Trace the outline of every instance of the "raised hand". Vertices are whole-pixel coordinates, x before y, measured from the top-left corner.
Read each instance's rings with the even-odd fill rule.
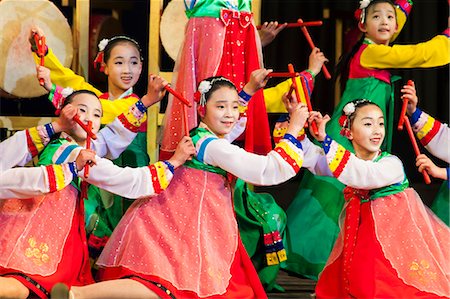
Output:
[[[442,180],[447,180],[447,170],[444,168],[439,167],[433,163],[433,161],[428,157],[424,154],[421,154],[417,156],[416,161],[416,166],[418,167],[418,171],[421,172],[424,170],[430,175],[435,178],[444,179]]]
[[[317,134],[312,130],[312,126],[309,126],[311,135],[317,140],[321,142],[325,139],[326,135],[326,133],[325,128],[327,123],[330,119],[329,115],[322,116],[321,112],[315,111],[311,111],[309,117],[308,121],[311,125],[312,122],[316,122],[318,131]]]
[[[329,61],[325,56],[323,52],[321,52],[319,48],[315,47],[311,52],[309,59],[308,69],[314,73],[314,75],[315,75],[319,74],[321,70],[324,63]]]
[[[94,151],[90,149],[81,149],[76,159],[76,166],[78,171],[81,171],[87,163],[89,166],[93,166],[96,165],[95,155],[95,151]]]
[[[50,70],[47,68],[43,66],[38,65],[37,67],[36,65],[37,76],[38,80],[43,80],[43,87],[48,91],[50,91],[52,87],[52,83],[50,77]]]
[[[53,122],[52,123],[55,133],[65,132],[69,132],[77,125],[75,121],[73,120],[74,116],[78,114],[78,109],[73,106],[74,105],[68,104],[62,109],[62,110],[57,120]]]
[[[148,78],[148,84],[147,91],[146,95],[143,96],[141,100],[143,104],[147,107],[148,107],[160,101],[164,96],[166,92],[165,88],[164,88],[168,83],[166,80],[161,77],[156,75],[150,74]]]
[[[401,90],[402,94],[401,98],[403,99],[407,99],[408,101],[407,109],[406,111],[409,116],[411,116],[415,111],[417,107],[418,102],[418,98],[416,94],[415,84],[411,79],[411,85],[407,84],[403,86]]]
[[[260,38],[262,47],[266,46],[272,42],[281,30],[282,31],[287,25],[287,23],[281,24],[281,25],[276,21],[272,21],[270,22],[265,22],[261,25],[261,29],[258,31],[259,33]]]
[[[267,69],[261,68],[263,69],[257,69],[255,70],[251,73],[249,82],[244,86],[243,91],[252,96],[253,95],[260,89],[265,87],[269,78],[266,76],[274,70],[270,69]]]
[[[190,160],[195,153],[195,148],[191,138],[186,136],[184,136],[178,144],[174,154],[168,161],[170,163],[176,168],[182,165],[186,160]]]

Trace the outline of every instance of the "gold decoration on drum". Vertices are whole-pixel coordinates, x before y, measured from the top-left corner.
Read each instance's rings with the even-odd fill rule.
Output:
[[[53,3],[47,0],[0,0],[0,48],[0,89],[16,97],[29,98],[40,96],[46,93],[45,89],[39,85],[36,75],[36,65],[32,55],[28,39],[32,28],[37,26],[43,30],[46,37],[46,42],[65,67],[69,67],[72,61],[73,47],[71,29],[65,17]]]

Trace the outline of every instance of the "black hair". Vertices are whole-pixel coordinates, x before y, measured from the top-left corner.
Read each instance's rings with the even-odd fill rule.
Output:
[[[352,125],[354,119],[355,119],[358,109],[369,105],[373,105],[381,109],[377,104],[369,100],[365,99],[358,99],[353,101],[350,103],[354,103],[355,107],[355,111],[349,115],[348,116],[348,128],[350,129]]]
[[[211,83],[211,87],[209,91],[204,94],[205,98],[207,102],[213,92],[222,87],[227,87],[231,89],[237,90],[236,86],[228,79],[222,76],[213,76],[215,77],[210,77],[202,81],[207,81]]]
[[[348,80],[349,76],[350,63],[355,54],[356,54],[364,42],[365,36],[363,33],[362,35],[349,52],[342,55],[336,67],[337,70],[337,74],[340,74],[340,84],[342,93],[344,92],[346,84]],[[390,0],[372,0],[369,4],[364,10],[365,19],[367,17],[367,13],[370,7],[374,6],[375,4],[382,3],[387,3],[391,5],[395,8],[395,4]],[[356,27],[360,21],[361,20],[357,20]]]
[[[145,60],[143,58],[141,49],[137,41],[129,37],[125,36],[114,36],[109,40],[107,45],[105,46],[103,60],[105,64],[109,59],[111,54],[112,49],[117,45],[120,44],[129,44],[133,46],[138,50],[139,54],[140,61],[141,61]]]
[[[76,90],[69,95],[68,95],[64,101],[63,106],[62,104],[61,109],[65,107],[67,105],[73,102],[74,99],[77,95],[82,94],[87,94],[92,95],[98,99],[98,96],[93,92],[89,90],[81,89],[83,90]]]

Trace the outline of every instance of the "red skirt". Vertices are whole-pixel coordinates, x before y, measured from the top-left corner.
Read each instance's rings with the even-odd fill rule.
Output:
[[[52,288],[56,283],[61,282],[69,286],[80,286],[94,283],[90,270],[89,257],[86,242],[86,237],[84,229],[84,216],[81,212],[78,205],[73,216],[72,226],[65,243],[61,260],[55,273],[49,276],[35,275],[31,275],[17,271],[13,269],[8,269],[0,267],[0,276],[11,277],[15,278],[27,287],[32,293],[36,294],[38,298],[44,299],[49,298],[49,294]]]
[[[235,257],[230,270],[231,270],[232,277],[227,288],[226,293],[219,295],[204,297],[210,299],[225,298],[238,298],[243,299],[258,298],[268,298],[251,261],[240,240],[239,239],[238,248]],[[200,298],[196,293],[189,291],[178,290],[169,282],[158,277],[154,276],[137,273],[123,267],[110,268],[100,269],[99,274],[100,281],[127,278],[138,281],[154,292],[163,299],[178,298]]]
[[[316,288],[316,298],[425,298],[444,298],[430,293],[424,292],[412,286],[405,284],[398,276],[396,272],[384,255],[381,247],[376,237],[370,202],[361,203],[360,210],[360,219],[356,234],[356,238],[353,250],[345,262],[342,254],[333,262],[324,269],[319,278]],[[344,239],[347,240],[348,230],[344,230]],[[348,264],[346,274],[344,271],[344,263]],[[347,244],[344,242],[344,249]],[[346,213],[347,216],[352,213]]]

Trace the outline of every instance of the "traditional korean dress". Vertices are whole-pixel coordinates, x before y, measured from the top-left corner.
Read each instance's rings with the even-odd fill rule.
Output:
[[[176,170],[171,183],[167,189],[157,197],[140,199],[134,202],[117,227],[98,260],[98,265],[104,268],[100,273],[100,278],[104,280],[123,278],[135,279],[154,291],[163,298],[202,298],[206,297],[223,298],[265,298],[266,296],[255,270],[240,240],[233,207],[232,192],[233,188],[227,174],[231,174],[251,183],[261,185],[277,184],[294,176],[298,171],[302,163],[302,152],[300,143],[292,136],[288,134],[266,157],[249,153],[221,138],[217,137],[202,125],[190,133],[197,150],[196,158]]]

